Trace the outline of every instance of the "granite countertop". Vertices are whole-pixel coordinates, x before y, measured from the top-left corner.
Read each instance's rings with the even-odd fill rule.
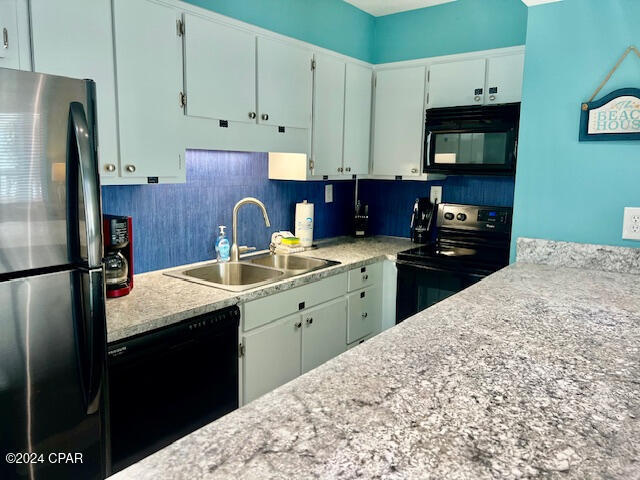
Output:
[[[247,405],[189,435],[112,477],[116,479],[288,479],[308,478],[469,479],[640,479],[640,278],[637,273],[621,273],[518,262]],[[539,258],[540,251],[520,257],[523,261]]]
[[[341,262],[338,265],[242,292],[232,292],[164,275],[163,270],[136,275],[134,279],[134,287],[129,295],[115,299],[110,299],[106,302],[107,322],[107,339],[109,343],[171,324],[202,314],[305,284],[355,268],[380,261],[386,258],[394,259],[397,253],[412,247],[409,239],[390,237],[376,237],[356,240],[348,237],[341,238],[320,242],[319,248],[298,254]]]

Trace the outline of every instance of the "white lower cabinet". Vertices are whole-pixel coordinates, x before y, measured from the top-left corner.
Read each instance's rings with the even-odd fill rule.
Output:
[[[309,310],[302,315],[302,373],[306,373],[334,357],[346,351],[347,313],[347,301],[344,297]]]
[[[245,352],[243,373],[244,385],[244,400],[245,404],[257,398],[300,375],[301,371],[301,317],[298,313],[284,318],[252,332],[244,334],[243,344]]]
[[[245,303],[243,307],[241,362],[242,376],[240,388],[243,405],[250,402],[266,393],[311,370],[380,332],[381,318],[382,263],[362,267],[279,293]],[[358,279],[361,283],[351,280],[352,289],[348,287],[347,278]],[[360,289],[354,291],[352,287],[362,285]]]

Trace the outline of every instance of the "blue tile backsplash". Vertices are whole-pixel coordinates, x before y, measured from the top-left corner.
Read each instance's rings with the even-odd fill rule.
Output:
[[[473,204],[493,206],[513,206],[514,186],[514,179],[509,177],[451,176],[442,181],[393,181],[365,180],[359,181],[359,198],[361,202],[369,204],[370,227],[372,234],[409,237],[410,231],[409,225],[412,210],[416,197],[429,196],[431,185],[443,185],[443,202]]]
[[[315,219],[314,238],[318,239],[350,234],[351,228],[354,192],[354,181],[304,182],[268,180],[268,157],[266,153],[206,151],[190,150],[186,154],[187,184],[136,185],[132,186],[102,186],[103,212],[110,214],[133,216],[134,256],[134,271],[140,273],[215,258],[214,245],[218,225],[226,225],[230,240],[232,209],[236,202],[246,196],[256,197],[265,203],[271,222],[271,228],[267,229],[259,209],[254,205],[243,206],[239,213],[239,244],[267,249],[272,231],[293,230],[295,204],[306,199],[315,204]],[[333,203],[324,204],[324,187],[327,182],[333,184]]]

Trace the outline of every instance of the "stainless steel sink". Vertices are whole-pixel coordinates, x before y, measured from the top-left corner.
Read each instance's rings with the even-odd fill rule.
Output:
[[[257,287],[338,264],[338,262],[294,255],[276,255],[269,254],[258,256],[237,262],[231,262],[221,263],[213,262],[187,269],[181,268],[166,271],[166,275],[230,291],[237,292]]]
[[[265,266],[284,270],[293,274],[301,274],[335,264],[335,262],[309,257],[290,255],[277,255],[269,254],[249,259],[247,259],[247,262],[257,265]]]

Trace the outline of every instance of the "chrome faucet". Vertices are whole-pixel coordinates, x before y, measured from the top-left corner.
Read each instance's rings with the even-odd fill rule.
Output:
[[[247,204],[254,204],[261,208],[267,229],[271,226],[265,206],[260,200],[252,197],[246,197],[237,202],[233,209],[232,220],[232,229],[233,241],[230,255],[230,259],[233,263],[239,261],[239,254],[242,247],[238,247],[237,238],[237,217],[239,208]]]

